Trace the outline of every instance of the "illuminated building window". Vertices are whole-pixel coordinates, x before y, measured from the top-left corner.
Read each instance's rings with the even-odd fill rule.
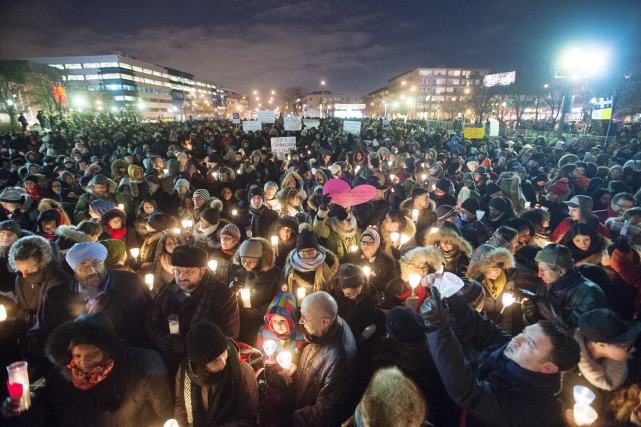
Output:
[[[81,69],[82,67],[82,65],[80,64],[65,64],[65,68],[68,69]]]

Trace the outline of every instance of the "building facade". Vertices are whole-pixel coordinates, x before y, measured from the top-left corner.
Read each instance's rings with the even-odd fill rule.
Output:
[[[98,111],[106,110],[114,112],[126,111],[139,113],[146,119],[170,119],[194,117],[222,117],[225,113],[225,100],[222,92],[214,83],[197,78],[192,74],[182,71],[144,62],[124,55],[109,55],[33,58],[32,61],[49,65],[63,71],[63,84],[66,89],[70,109]]]
[[[327,91],[315,91],[302,97],[303,109],[304,115],[308,117],[359,117],[362,112],[365,108],[363,104],[363,96],[352,94],[337,94]]]

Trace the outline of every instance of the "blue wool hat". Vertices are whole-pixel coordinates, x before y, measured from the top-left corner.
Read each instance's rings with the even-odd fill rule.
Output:
[[[99,199],[95,199],[97,200],[92,201],[90,205],[91,209],[97,214],[101,216],[108,211],[114,209],[116,205],[112,202],[107,200]]]
[[[108,252],[104,245],[99,243],[87,242],[77,243],[69,249],[69,250],[66,254],[66,261],[74,271],[78,265],[90,258],[103,261],[107,258]]]

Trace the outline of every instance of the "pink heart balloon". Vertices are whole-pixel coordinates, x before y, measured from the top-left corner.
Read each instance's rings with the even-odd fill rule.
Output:
[[[323,186],[323,194],[328,195],[332,197],[332,203],[339,205],[345,208],[353,206],[370,201],[376,194],[376,187],[369,185],[360,185],[352,189],[347,182],[340,179],[331,179]]]

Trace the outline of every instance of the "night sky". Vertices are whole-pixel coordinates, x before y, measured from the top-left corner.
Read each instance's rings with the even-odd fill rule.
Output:
[[[301,85],[306,91],[320,90],[320,80],[326,80],[326,91],[364,94],[386,85],[387,79],[408,69],[421,66],[482,67],[497,71],[530,70],[544,75],[549,72],[551,61],[563,47],[572,44],[596,46],[609,52],[610,72],[640,71],[641,65],[641,0],[578,1],[570,0],[497,0],[379,1],[309,0],[287,2],[270,0],[219,1],[161,0],[117,0],[103,1],[81,0],[25,0],[1,2],[0,12],[0,58],[9,59],[45,56],[122,53],[141,60],[191,72],[202,78],[246,94],[255,89],[264,92]]]

